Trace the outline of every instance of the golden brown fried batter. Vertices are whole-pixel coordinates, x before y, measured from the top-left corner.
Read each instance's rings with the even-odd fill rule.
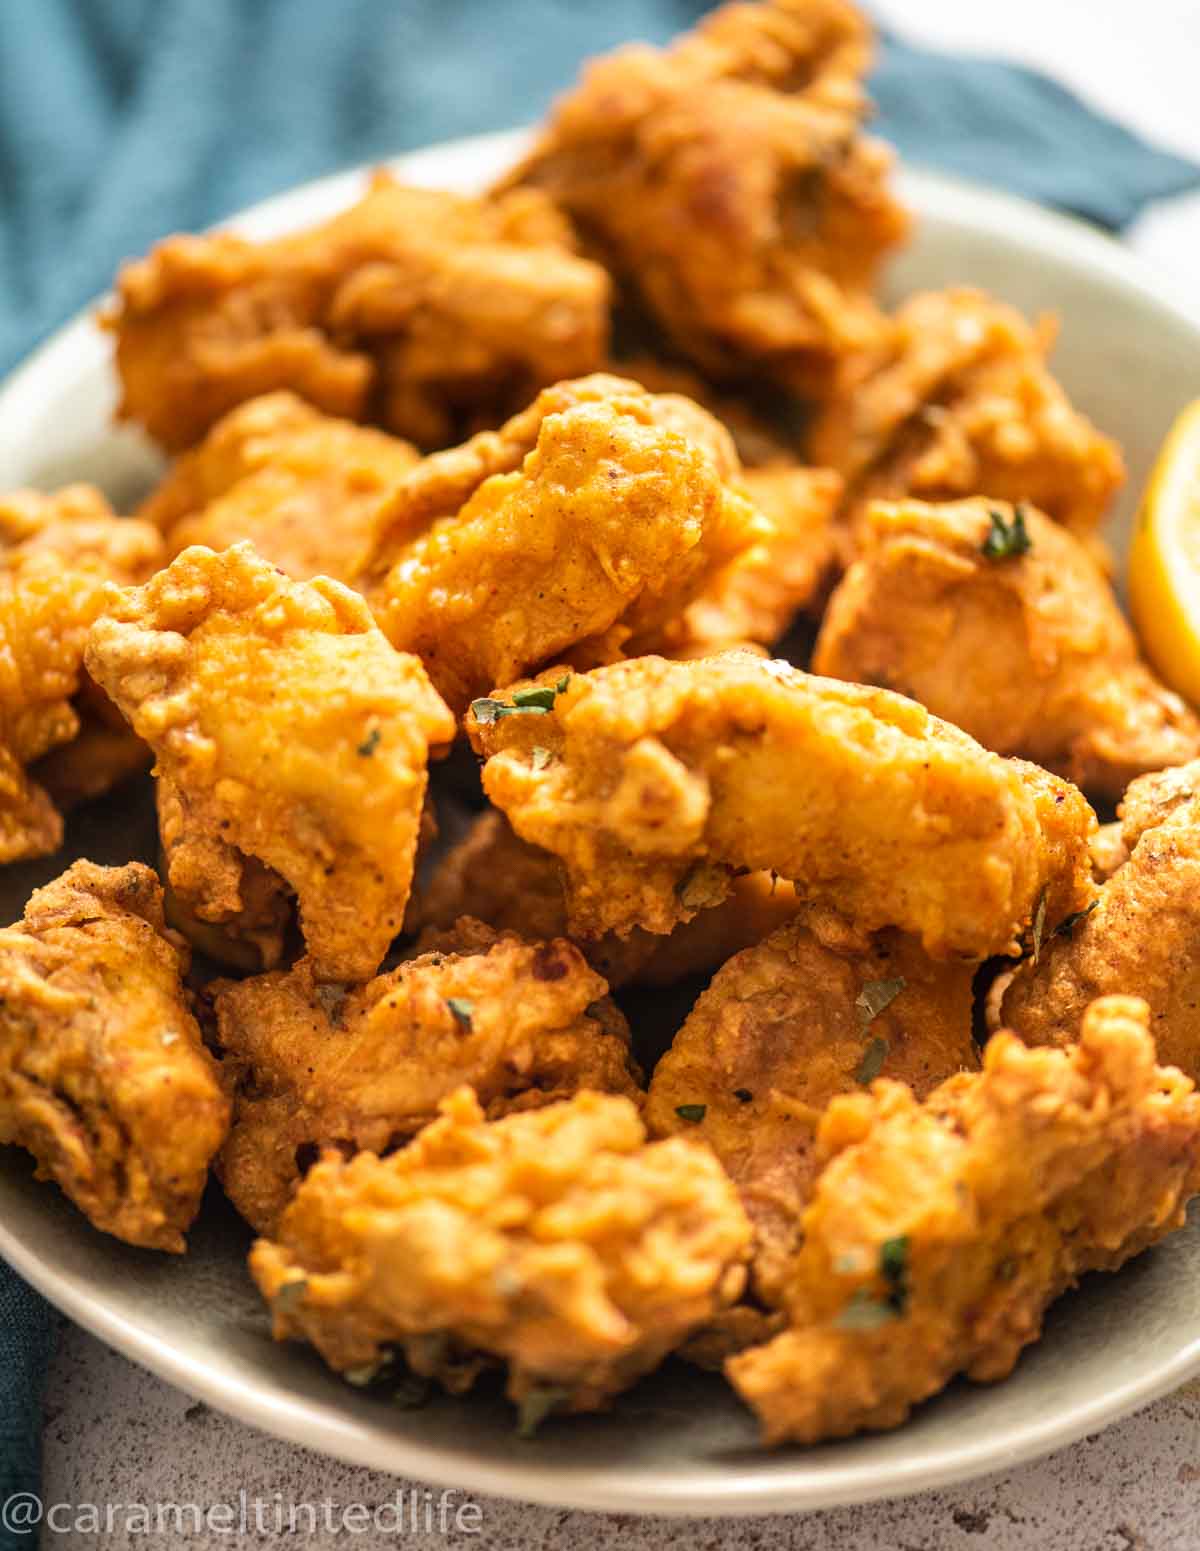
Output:
[[[1102,568],[1073,534],[1030,507],[977,499],[938,507],[915,502],[872,505],[861,522],[858,557],[832,596],[813,658],[814,671],[837,678],[889,687],[912,697],[998,753],[1023,755],[1098,795],[1115,799],[1139,773],[1181,763],[1200,755],[1200,720],[1148,669]],[[1022,553],[995,553],[1020,541],[1028,545]]]
[[[912,939],[893,932],[866,937],[829,912],[809,911],[725,964],[702,995],[653,1074],[645,1114],[652,1136],[679,1134],[708,1142],[733,1180],[755,1229],[754,1291],[768,1306],[780,1302],[790,1260],[800,1244],[800,1218],[821,1166],[813,1149],[821,1114],[833,1098],[880,1074],[908,1084],[920,1099],[955,1071],[979,1067],[972,1036],[972,965],[932,962]]]
[[[725,1371],[762,1421],[765,1442],[811,1442],[895,1426],[959,1372],[981,1382],[1007,1377],[1024,1346],[1038,1337],[1046,1307],[1088,1270],[1111,1270],[1184,1223],[1184,1205],[1200,1184],[1200,1096],[1180,1072],[1156,1065],[1145,1005],[1132,998],[1107,998],[1088,1009],[1079,1044],[1066,1051],[1030,1050],[1009,1033],[995,1036],[985,1051],[983,1073],[952,1077],[922,1105],[901,1085],[881,1081],[871,1093],[835,1099],[820,1126],[819,1146],[826,1163],[803,1221],[804,1242],[791,1271],[790,1329],[768,1344],[731,1359]]]
[[[960,287],[914,296],[896,311],[887,348],[868,368],[850,371],[814,426],[807,447],[814,462],[837,469],[847,479],[846,522],[853,537],[871,500],[910,497],[935,501],[977,495],[1031,503],[1084,538],[1093,533],[1125,475],[1119,448],[1074,408],[1045,364],[1056,332],[1052,318],[1031,327],[1017,311],[976,290]]]
[[[485,201],[401,184],[379,172],[357,203],[325,223],[276,240],[254,243],[230,234],[172,237],[121,270],[105,323],[115,333],[123,417],[137,421],[170,452],[193,446],[223,414],[248,398],[288,388],[327,413],[355,420],[372,420],[425,446],[447,445],[470,418],[500,419],[547,383],[594,369],[606,355],[609,283],[603,270],[573,253],[570,229],[548,201],[531,190]]]
[[[94,628],[87,650],[87,666],[154,750],[168,808],[177,803],[179,830],[162,825],[168,856],[172,889],[203,920],[223,923],[236,938],[245,901],[233,880],[253,858],[297,895],[300,921],[318,979],[364,980],[375,971],[402,924],[422,816],[428,751],[452,740],[455,724],[416,660],[391,649],[360,598],[334,581],[291,582],[242,543],[220,555],[199,547],[188,550],[142,588],[128,591]]]
[[[1068,1045],[1078,1037],[1082,1018],[1093,999],[1112,994],[1136,995],[1148,1003],[1159,1058],[1200,1079],[1200,794],[1171,806],[1157,823],[1135,797],[1127,839],[1129,856],[1101,888],[1095,906],[1085,917],[1068,920],[1044,942],[1036,963],[1029,959],[992,991],[991,1020],[1015,1029],[1030,1045]]]
[[[545,714],[519,711],[486,724],[468,717],[470,737],[486,759],[484,788],[521,837],[556,854],[564,868],[572,935],[593,936],[640,926],[660,934],[725,898],[731,869],[772,869],[814,901],[831,902],[865,931],[891,925],[918,935],[933,956],[982,957],[1009,949],[1043,897],[1054,919],[1086,905],[1091,896],[1086,845],[1096,820],[1078,791],[1042,771],[986,752],[963,733],[895,694],[811,677],[784,663],[733,652],[681,664],[648,657],[575,675]],[[541,682],[553,688],[558,676],[552,669]]]
[[[100,748],[91,734],[104,697],[85,678],[82,661],[87,632],[104,607],[106,582],[134,583],[149,575],[162,560],[162,540],[149,524],[115,516],[98,490],[77,484],[53,494],[24,490],[0,496],[0,863],[49,854],[62,843],[62,818],[46,787],[65,802],[103,792],[142,758],[135,740],[125,736],[118,750],[109,740]],[[56,757],[31,776],[27,767],[53,753]],[[76,744],[86,730],[88,744]]]
[[[742,1285],[750,1231],[734,1190],[708,1149],[680,1138],[648,1144],[635,1105],[627,1098],[591,1093],[488,1124],[469,1088],[442,1100],[440,1117],[401,1151],[382,1161],[367,1152],[348,1162],[329,1153],[309,1174],[283,1218],[277,1242],[259,1241],[251,1255],[251,1271],[274,1312],[275,1337],[308,1339],[331,1366],[361,1381],[396,1346],[414,1370],[462,1391],[488,1360],[508,1363],[508,1395],[517,1402],[536,1395],[563,1412],[601,1408],[735,1299]]]
[[[106,869],[81,860],[30,898],[23,920],[0,931],[0,1143],[21,1145],[36,1157],[40,1178],[53,1179],[97,1228],[140,1246],[181,1253],[207,1179],[208,1168],[228,1129],[230,1111],[181,984],[187,953],[165,930],[159,881],[141,863]]]
[[[867,23],[848,0],[771,0],[723,6],[665,51],[635,44],[589,64],[576,88],[559,101],[538,143],[505,183],[543,188],[557,201],[678,352],[718,377],[766,373],[803,392],[822,386],[841,359],[876,344],[884,323],[871,295],[883,257],[907,235],[908,218],[888,191],[891,151],[859,133],[869,105],[859,80],[871,56]]]
[[[560,868],[555,856],[518,838],[502,813],[492,808],[479,816],[461,840],[443,854],[423,893],[414,894],[406,926],[413,931],[449,929],[462,915],[472,915],[501,931],[513,931],[531,940],[554,938],[567,933],[567,913]],[[799,907],[794,886],[764,871],[733,876],[726,901],[703,911],[664,937],[636,929],[623,939],[612,934],[580,945],[585,957],[614,990],[627,984],[670,986],[690,976],[711,973],[734,954],[760,940],[795,915]]]
[[[628,1026],[607,996],[607,986],[566,940],[534,943],[463,921],[450,952],[425,953],[361,987],[344,990],[316,984],[309,964],[237,983],[218,982],[215,1001],[223,1068],[235,1100],[233,1127],[217,1171],[232,1202],[258,1232],[270,1235],[309,1164],[326,1148],[383,1153],[401,1146],[435,1116],[440,1100],[467,1083],[490,1118],[569,1097],[583,1088],[638,1096],[640,1077],[630,1055]]]
[[[842,492],[842,480],[830,470],[808,469],[792,463],[745,471],[738,485],[776,530],[728,566],[660,635],[664,654],[690,657],[748,642],[773,647],[786,633],[797,615],[818,601],[834,568],[838,550],[833,522]]]
[[[485,479],[461,508],[407,545],[379,553],[363,586],[376,617],[394,646],[420,655],[440,693],[459,711],[498,683],[507,683],[572,649],[601,656],[639,649],[639,642],[659,632],[697,593],[770,529],[749,501],[724,482],[710,443],[736,462],[726,435],[697,405],[653,398],[632,384],[631,391],[606,393],[541,418],[535,446],[518,469]],[[674,426],[698,421],[708,433],[705,441],[693,440]]]
[[[243,403],[219,420],[195,449],[182,455],[141,508],[141,514],[164,530],[171,556],[196,543],[220,551],[241,540],[250,540],[262,556],[298,581],[325,574],[348,584],[358,575],[381,502],[418,459],[411,444],[382,432],[324,415],[292,393],[280,391]]]

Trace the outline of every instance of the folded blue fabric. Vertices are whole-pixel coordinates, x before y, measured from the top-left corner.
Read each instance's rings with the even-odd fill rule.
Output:
[[[200,228],[245,205],[302,180],[428,142],[534,120],[574,74],[580,59],[632,37],[662,42],[709,8],[705,0],[610,0],[594,6],[571,0],[296,0],[43,0],[37,5],[0,4],[0,372],[8,369],[40,339],[107,285],[118,263],[172,230]],[[1149,201],[1200,185],[1200,168],[1148,146],[1044,77],[1000,63],[946,57],[886,39],[872,87],[882,110],[876,127],[910,159],[1019,192],[1119,230]],[[46,1306],[0,1264],[0,1499],[34,1486],[39,1395],[51,1327]],[[0,1551],[21,1543],[0,1531]]]

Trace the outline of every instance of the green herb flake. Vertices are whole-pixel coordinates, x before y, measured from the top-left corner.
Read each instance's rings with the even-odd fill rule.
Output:
[[[551,1386],[537,1386],[529,1390],[519,1403],[516,1433],[521,1440],[533,1439],[542,1423],[569,1398],[569,1392],[561,1387]]]
[[[542,746],[534,746],[531,751],[531,766],[534,771],[540,771],[546,768],[551,761],[552,757],[551,751],[547,748]]]
[[[1032,541],[1026,524],[1025,507],[1019,504],[1015,509],[1011,523],[1006,520],[1003,513],[994,509],[989,512],[990,530],[981,547],[981,552],[985,558],[996,560],[1017,557],[1027,554],[1032,549]]]
[[[1088,917],[1098,908],[1100,900],[1096,899],[1082,910],[1071,913],[1056,926],[1052,935],[1057,936],[1072,937],[1075,927]]]
[[[541,704],[520,705],[515,703],[511,704],[489,697],[484,697],[471,702],[470,709],[477,723],[489,726],[504,717],[521,714],[547,714],[549,707]]]
[[[855,1004],[864,1031],[896,998],[906,988],[906,981],[902,976],[891,979],[883,979],[866,982],[857,997]]]
[[[380,728],[372,728],[364,740],[357,747],[357,754],[362,757],[371,757],[379,745],[382,735]]]
[[[560,678],[554,686],[556,694],[560,694],[565,693],[570,684],[571,676],[570,672],[566,672]]]
[[[743,1087],[734,1090],[734,1096],[739,1102],[744,1104],[752,1102],[753,1098],[753,1092]]]
[[[280,1287],[273,1300],[273,1308],[276,1315],[287,1316],[295,1314],[302,1305],[308,1290],[308,1282],[306,1278],[301,1277],[289,1280]]]
[[[679,1118],[692,1123],[698,1123],[706,1117],[707,1105],[698,1103],[678,1105],[674,1111]]]
[[[908,1281],[910,1240],[907,1234],[887,1239],[881,1244],[879,1254],[879,1271],[888,1289],[887,1303],[898,1316],[906,1310],[909,1294]]]
[[[879,1076],[889,1051],[889,1042],[881,1037],[875,1037],[868,1046],[856,1074],[856,1080],[860,1085],[867,1086]]]
[[[877,1299],[863,1288],[858,1288],[836,1319],[835,1323],[839,1328],[858,1331],[871,1331],[879,1328],[896,1318],[896,1313],[888,1304]]]
[[[446,998],[446,1004],[457,1022],[467,1031],[472,1030],[472,1020],[474,1009],[474,1003],[471,999],[456,997]]]
[[[548,712],[553,706],[558,692],[553,685],[535,686],[514,692],[513,697],[513,708],[525,711],[537,711]]]

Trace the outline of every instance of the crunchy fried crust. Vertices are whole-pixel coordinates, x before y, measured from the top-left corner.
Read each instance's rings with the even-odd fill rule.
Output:
[[[993,1024],[1003,1021],[1031,1045],[1067,1045],[1076,1039],[1086,1009],[1095,998],[1112,994],[1136,995],[1147,1002],[1160,1059],[1177,1066],[1194,1079],[1200,1079],[1200,795],[1168,807],[1162,820],[1141,828],[1150,815],[1135,804],[1128,858],[1101,888],[1095,908],[1084,918],[1068,924],[1045,943],[1036,964],[1027,960],[994,991],[989,1010]]]
[[[846,524],[852,537],[871,500],[912,497],[935,501],[978,495],[1031,503],[1084,538],[1094,532],[1126,474],[1118,447],[1073,407],[1045,364],[1057,329],[1050,317],[1031,327],[1018,312],[976,289],[958,287],[914,296],[896,312],[885,348],[874,361],[848,372],[812,428],[807,447],[813,462],[839,470],[847,479]]]
[[[858,132],[869,106],[860,82],[872,49],[867,24],[847,0],[775,0],[723,6],[665,51],[634,44],[589,64],[575,89],[560,99],[537,145],[505,182],[546,189],[680,353],[717,376],[765,372],[804,392],[821,387],[841,360],[875,344],[884,325],[871,294],[882,260],[907,235],[908,219],[887,188],[892,152]]]
[[[738,1296],[751,1232],[734,1190],[707,1148],[679,1139],[647,1144],[636,1106],[627,1098],[590,1093],[488,1124],[469,1088],[442,1100],[440,1117],[402,1151],[383,1161],[367,1152],[348,1162],[329,1154],[312,1170],[283,1219],[277,1242],[258,1241],[251,1254],[251,1271],[273,1311],[276,1338],[307,1338],[333,1368],[350,1372],[378,1362],[395,1345],[415,1370],[462,1390],[487,1358],[508,1363],[508,1393],[514,1401],[553,1385],[560,1410],[577,1411],[600,1408]]]
[[[914,698],[998,753],[1023,755],[1101,796],[1116,799],[1134,776],[1200,755],[1200,720],[1147,668],[1103,570],[1078,538],[1028,505],[1018,508],[1031,544],[1026,554],[991,559],[984,550],[995,517],[1011,526],[1015,510],[1005,503],[977,499],[951,505],[873,504],[862,521],[858,557],[836,590],[825,616],[813,660],[814,670],[831,677],[886,686]]]
[[[162,542],[150,524],[116,517],[98,490],[76,484],[51,495],[25,489],[0,496],[0,864],[50,853],[62,843],[62,818],[46,786],[68,804],[78,796],[104,792],[140,758],[135,740],[126,736],[117,749],[110,737],[100,746],[95,735],[98,695],[83,673],[82,658],[88,630],[105,605],[105,582],[133,583],[149,575],[162,560]],[[31,777],[26,768],[49,755],[54,757]]]
[[[378,172],[358,202],[323,225],[260,244],[229,234],[171,237],[118,273],[115,299],[102,320],[115,333],[122,417],[137,421],[170,452],[194,446],[220,417],[246,399],[288,388],[326,413],[354,420],[371,419],[423,446],[444,446],[473,417],[499,419],[547,383],[594,369],[606,355],[609,281],[602,269],[572,252],[569,228],[546,199],[529,190],[490,201],[404,186]]]
[[[232,1131],[216,1168],[233,1204],[260,1234],[272,1235],[299,1179],[324,1148],[381,1153],[398,1148],[436,1116],[438,1102],[464,1083],[471,1086],[489,1119],[569,1097],[582,1088],[639,1096],[639,1074],[630,1054],[628,1025],[607,996],[607,986],[566,940],[534,943],[463,921],[451,952],[427,952],[363,986],[346,990],[317,985],[306,961],[291,971],[216,985],[215,1004],[224,1074],[235,1102]]]
[[[220,555],[199,547],[186,551],[143,588],[127,591],[92,631],[86,664],[155,752],[159,775],[183,808],[182,829],[189,842],[205,846],[209,859],[168,857],[173,890],[201,919],[222,922],[237,936],[240,904],[224,895],[225,882],[248,856],[278,875],[297,896],[301,926],[319,979],[365,979],[375,971],[403,921],[420,827],[429,749],[451,741],[455,724],[416,660],[391,649],[360,598],[330,579],[293,583],[241,544]],[[168,847],[180,838],[163,826]]]
[[[478,485],[462,507],[406,545],[378,547],[363,585],[377,619],[394,646],[420,654],[441,694],[456,708],[572,649],[602,636],[604,656],[655,634],[734,559],[770,529],[752,505],[725,483],[709,445],[736,462],[725,435],[697,406],[687,405],[686,420],[673,400],[659,401],[632,385],[542,416],[535,445],[518,469],[494,475]],[[704,439],[693,440],[675,426],[699,422]],[[381,521],[395,531],[391,511]]]
[[[262,556],[298,581],[324,574],[349,584],[359,572],[380,504],[419,457],[411,444],[382,432],[324,415],[290,392],[279,391],[242,403],[217,422],[198,446],[181,456],[139,511],[164,531],[172,558],[194,543],[220,551],[241,540],[250,540]]]
[[[572,935],[594,936],[639,926],[661,934],[725,897],[730,869],[773,869],[811,899],[831,901],[865,931],[890,925],[915,933],[933,956],[982,957],[1008,949],[1044,895],[1053,919],[1085,905],[1091,896],[1086,843],[1096,821],[1078,791],[1042,771],[987,753],[964,734],[895,694],[808,676],[784,663],[733,652],[681,664],[647,657],[574,676],[547,715],[510,715],[487,726],[467,718],[472,741],[485,757],[484,788],[521,837],[557,854],[564,867]]]
[[[736,1184],[755,1229],[754,1290],[767,1305],[780,1302],[788,1263],[800,1242],[800,1218],[820,1168],[813,1147],[822,1111],[836,1094],[855,1091],[860,1072],[871,1070],[908,1084],[921,1099],[954,1071],[979,1067],[972,1036],[972,965],[932,962],[913,940],[891,931],[873,938],[854,931],[829,911],[809,911],[727,962],[701,996],[652,1076],[645,1114],[652,1136],[680,1134],[708,1142]],[[875,1017],[858,1001],[865,994],[898,992]],[[688,1106],[704,1109],[698,1121]]]
[[[518,838],[502,813],[492,808],[478,816],[460,842],[444,853],[422,893],[414,894],[406,926],[410,931],[445,930],[463,915],[475,916],[498,930],[515,931],[530,941],[561,936],[567,931],[567,914],[560,869],[556,857]],[[669,986],[688,977],[712,972],[736,952],[757,942],[793,916],[799,907],[794,886],[765,871],[732,877],[728,899],[681,924],[665,937],[635,929],[626,939],[612,935],[579,944],[586,958],[614,990],[624,985]]]
[[[1145,1005],[1132,998],[1108,998],[1092,1005],[1084,1020],[1080,1043],[1065,1051],[1029,1050],[1012,1034],[998,1034],[986,1048],[983,1073],[952,1078],[921,1105],[900,1084],[877,1082],[871,1094],[835,1099],[821,1125],[818,1144],[827,1161],[803,1221],[804,1243],[793,1265],[788,1332],[728,1362],[725,1372],[761,1420],[766,1443],[815,1441],[896,1426],[959,1372],[981,1382],[1007,1377],[1024,1346],[1038,1337],[1045,1308],[1087,1270],[1115,1270],[1133,1255],[1183,1225],[1185,1203],[1200,1183],[1200,1098],[1182,1073],[1156,1065]]]
[[[180,983],[187,955],[164,928],[161,891],[152,870],[138,863],[106,869],[82,860],[30,898],[23,920],[0,931],[0,1143],[21,1145],[36,1157],[40,1178],[53,1179],[96,1227],[132,1244],[174,1252],[185,1250],[184,1235],[198,1209],[209,1166],[228,1129],[229,1107]]]

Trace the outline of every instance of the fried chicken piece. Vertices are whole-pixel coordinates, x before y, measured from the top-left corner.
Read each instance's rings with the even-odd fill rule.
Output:
[[[419,460],[413,445],[388,434],[324,415],[290,392],[279,391],[241,404],[217,422],[198,446],[181,456],[142,507],[140,514],[163,529],[172,558],[194,543],[220,551],[239,541],[250,540],[262,556],[297,581],[324,574],[349,585],[360,571],[379,506],[404,474]]]
[[[784,464],[745,471],[738,485],[775,530],[729,565],[661,634],[659,646],[667,656],[693,657],[745,643],[774,646],[786,633],[798,614],[811,607],[821,596],[834,569],[838,551],[834,522],[842,491],[842,480],[831,471]]]
[[[807,444],[813,462],[839,470],[847,480],[845,519],[851,552],[870,502],[911,497],[936,502],[977,495],[1030,503],[1086,540],[1094,532],[1126,474],[1118,446],[1074,408],[1046,364],[1057,330],[1048,316],[1032,328],[1018,311],[975,289],[957,287],[913,296],[896,312],[886,348],[872,363],[848,371],[813,426]]]
[[[1008,950],[1043,898],[1054,919],[1090,901],[1087,842],[1096,820],[1079,792],[1040,770],[987,753],[963,733],[895,694],[808,676],[785,663],[731,652],[683,664],[648,657],[575,675],[542,715],[523,712],[466,724],[478,752],[485,756],[484,789],[522,838],[556,854],[564,868],[571,935],[627,934],[635,925],[660,934],[726,897],[731,869],[773,869],[811,900],[831,902],[865,931],[891,925],[919,936],[932,956],[983,957]],[[554,689],[559,673],[551,669],[540,683]]]
[[[787,1333],[728,1362],[727,1375],[761,1420],[766,1443],[809,1442],[898,1426],[916,1405],[961,1373],[984,1383],[1007,1377],[1024,1346],[1038,1338],[1047,1306],[1087,1271],[1111,1270],[1184,1224],[1184,1205],[1200,1184],[1200,1101],[1189,1078],[1156,1063],[1143,1002],[1107,997],[1088,1009],[1079,1044],[1065,1051],[1029,1050],[1013,1034],[999,1034],[986,1046],[983,1072],[952,1077],[921,1105],[904,1086],[881,1080],[870,1093],[834,1099],[821,1124],[817,1143],[826,1162],[803,1220],[804,1243],[793,1263]]]
[[[203,920],[221,922],[237,937],[245,898],[233,879],[253,859],[297,896],[301,926],[318,979],[361,980],[373,974],[402,924],[422,817],[428,753],[454,738],[455,724],[416,660],[391,649],[360,597],[328,578],[293,583],[242,543],[219,555],[199,547],[186,551],[142,588],[128,591],[94,628],[87,649],[87,666],[154,750],[167,804],[179,807],[179,831],[162,826],[172,889]]]
[[[828,911],[809,911],[727,962],[700,998],[653,1073],[645,1114],[652,1136],[684,1135],[709,1143],[737,1187],[755,1230],[753,1279],[756,1296],[770,1306],[781,1302],[790,1262],[800,1244],[800,1220],[820,1168],[814,1144],[822,1112],[831,1100],[882,1072],[923,1097],[953,1072],[979,1067],[972,1036],[972,965],[932,962],[912,939],[890,931],[871,939]]]
[[[1114,799],[1141,773],[1183,763],[1200,755],[1200,720],[1150,671],[1102,570],[1078,538],[1031,507],[976,499],[937,507],[913,501],[872,505],[861,522],[858,556],[831,598],[813,658],[813,670],[831,677],[887,686],[912,697],[998,753],[1022,755],[1102,797]]]
[[[188,955],[164,926],[161,890],[152,870],[138,863],[110,869],[79,860],[55,881],[33,893],[21,921],[0,931],[0,1143],[21,1145],[37,1159],[39,1178],[52,1179],[97,1228],[135,1245],[178,1253],[185,1249],[184,1235],[198,1211],[209,1165],[228,1131],[229,1108],[181,983]]]
[[[886,325],[871,296],[883,259],[908,233],[908,217],[888,190],[892,151],[859,133],[870,106],[859,80],[869,62],[871,41],[866,21],[848,0],[774,0],[723,6],[665,50],[634,44],[589,64],[575,89],[560,99],[532,153],[504,182],[547,190],[677,351],[715,377],[771,376],[796,391],[819,391],[844,358],[874,346]]]
[[[770,421],[742,396],[722,391],[697,372],[678,362],[636,353],[608,364],[608,370],[623,378],[633,379],[651,393],[684,397],[699,405],[720,422],[730,434],[741,462],[750,470],[794,462],[794,436]],[[778,396],[772,391],[772,401]]]
[[[609,283],[602,268],[576,255],[569,226],[545,197],[529,190],[485,200],[403,185],[381,171],[354,205],[321,225],[270,241],[254,242],[233,235],[173,236],[121,270],[103,322],[114,334],[122,417],[139,422],[167,451],[182,451],[198,443],[218,419],[244,401],[281,388],[291,390],[329,415],[375,422],[426,447],[445,446],[471,419],[499,420],[547,383],[594,369],[607,354]]]
[[[1029,959],[993,988],[989,1004],[990,1021],[1013,1028],[1031,1045],[1068,1045],[1076,1039],[1088,1005],[1097,998],[1112,994],[1137,995],[1147,1003],[1160,1059],[1200,1080],[1200,791],[1139,832],[1150,815],[1134,802],[1131,828],[1127,836],[1128,858],[1103,885],[1093,908],[1084,917],[1070,917],[1045,939],[1036,963]]]
[[[333,1368],[361,1381],[397,1347],[412,1369],[461,1392],[487,1360],[508,1364],[508,1394],[516,1403],[535,1398],[569,1412],[602,1408],[739,1295],[751,1231],[732,1186],[707,1148],[679,1138],[648,1144],[636,1107],[628,1098],[584,1092],[565,1102],[488,1123],[469,1088],[443,1099],[439,1118],[386,1161],[364,1152],[350,1162],[328,1153],[309,1174],[284,1216],[276,1242],[260,1240],[251,1252],[250,1269],[273,1312],[276,1339],[307,1338]]]
[[[458,511],[401,548],[384,550],[363,586],[375,616],[395,647],[420,654],[438,691],[459,712],[497,683],[507,683],[570,650],[593,661],[624,651],[635,652],[770,528],[747,499],[726,484],[708,442],[727,448],[727,435],[712,421],[707,441],[693,440],[674,427],[684,413],[688,422],[709,420],[697,406],[657,401],[631,384],[631,390],[594,398],[540,419],[535,446],[518,469],[486,478]]]
[[[630,1054],[628,1025],[607,996],[607,986],[568,941],[528,942],[464,920],[448,952],[426,953],[356,989],[317,985],[307,961],[288,972],[216,985],[215,1005],[224,1072],[235,1098],[233,1127],[216,1169],[232,1202],[259,1233],[273,1235],[295,1187],[323,1149],[383,1153],[397,1149],[435,1117],[439,1101],[465,1083],[471,1087],[489,1119],[570,1097],[582,1088],[638,1096],[640,1076]]]
[[[62,817],[43,780],[68,802],[77,795],[94,795],[105,790],[141,756],[135,741],[125,737],[122,750],[99,749],[90,735],[87,746],[74,747],[84,730],[91,733],[95,704],[103,699],[83,674],[82,658],[87,632],[104,607],[106,583],[142,581],[162,560],[162,540],[149,524],[115,516],[98,490],[77,484],[53,494],[23,490],[0,496],[0,864],[52,853],[62,842]],[[80,760],[104,752],[104,761],[92,763],[84,780]],[[42,760],[35,776],[27,768]]]
[[[567,932],[567,913],[560,870],[556,857],[518,838],[502,813],[490,808],[478,817],[460,841],[444,853],[423,892],[414,894],[405,927],[414,932],[445,931],[462,915],[472,915],[501,931],[514,931],[531,940],[559,937]],[[635,929],[625,939],[612,935],[579,944],[586,958],[614,990],[624,985],[669,986],[690,976],[711,973],[736,952],[757,942],[793,916],[800,907],[793,886],[765,871],[732,877],[728,899],[681,924],[665,937]]]

